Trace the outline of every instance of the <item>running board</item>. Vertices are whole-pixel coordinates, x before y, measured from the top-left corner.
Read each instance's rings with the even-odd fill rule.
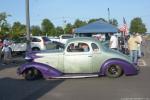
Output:
[[[60,78],[64,79],[71,78],[73,79],[78,78],[87,78],[98,77],[98,75],[96,74],[94,75],[65,75],[57,77],[50,77],[53,78],[60,79]]]

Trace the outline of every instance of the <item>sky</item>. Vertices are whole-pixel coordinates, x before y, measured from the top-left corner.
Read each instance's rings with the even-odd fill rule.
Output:
[[[150,32],[150,0],[29,0],[30,2],[30,25],[41,25],[42,19],[47,18],[52,21],[52,23],[56,26],[62,26],[64,25],[64,21],[65,19],[67,23],[71,23],[73,24],[76,19],[79,19],[84,21],[88,21],[89,19],[96,18],[103,18],[107,20],[108,20],[108,7],[110,11],[110,19],[114,18],[117,19],[119,26],[123,25],[123,17],[124,17],[128,25],[129,26],[132,19],[136,17],[141,17],[143,22],[148,30],[149,34]],[[26,0],[0,0],[0,12],[5,12],[11,15],[12,16],[7,18],[8,22],[12,25],[14,21],[15,22],[18,21],[24,24],[26,23],[25,1]]]

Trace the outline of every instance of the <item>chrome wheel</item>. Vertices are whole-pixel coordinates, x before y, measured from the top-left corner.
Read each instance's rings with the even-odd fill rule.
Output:
[[[106,75],[109,77],[116,78],[121,76],[123,71],[122,72],[122,68],[118,65],[112,65],[108,66],[108,68],[106,70]]]

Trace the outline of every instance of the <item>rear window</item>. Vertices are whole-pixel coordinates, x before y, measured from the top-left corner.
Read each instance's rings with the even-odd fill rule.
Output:
[[[42,38],[44,42],[51,41],[48,37],[42,37]]]
[[[16,38],[18,39],[13,39],[14,43],[26,43],[26,38]]]
[[[31,38],[32,42],[41,42],[41,40],[37,38],[32,38],[32,40]]]
[[[62,36],[62,39],[66,39],[73,38],[73,36]]]

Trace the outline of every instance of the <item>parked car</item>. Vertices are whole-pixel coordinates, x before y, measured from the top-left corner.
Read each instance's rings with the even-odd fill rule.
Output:
[[[20,66],[17,71],[19,75],[23,75],[25,79],[30,80],[32,80],[37,79],[42,77],[45,78],[74,78],[89,77],[102,76],[106,75],[106,76],[115,78],[120,76],[124,74],[127,75],[133,75],[137,74],[139,70],[137,66],[133,64],[129,57],[121,53],[114,50],[112,50],[102,45],[100,41],[93,38],[89,38],[83,37],[85,38],[75,38],[69,39],[65,46],[64,50],[50,51],[49,50],[38,52],[33,52],[28,55],[27,58],[28,63],[26,63]],[[84,50],[85,48],[86,46],[86,50]]]
[[[62,48],[62,46],[63,44],[57,42],[56,44],[56,42],[52,42],[48,37],[42,36],[31,36],[31,48],[34,52],[35,51],[45,50],[50,49],[48,50],[53,49],[57,49]],[[26,50],[27,45],[26,42],[26,38],[24,37],[20,37],[22,38],[19,38],[15,40],[13,40],[13,42],[9,47],[11,48],[12,52],[25,52]]]
[[[66,43],[68,39],[73,38],[73,35],[69,34],[62,34],[64,35],[60,35],[60,36],[56,38],[55,36],[54,38],[50,37],[48,38],[52,41],[56,41],[64,44]]]

